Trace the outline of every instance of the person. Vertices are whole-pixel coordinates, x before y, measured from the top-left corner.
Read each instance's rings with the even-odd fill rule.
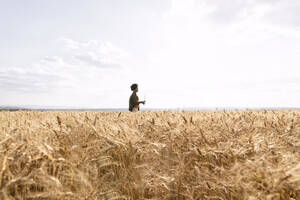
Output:
[[[138,84],[135,83],[131,85],[132,94],[131,95],[129,99],[129,111],[134,112],[136,112],[140,110],[139,108],[139,104],[145,104],[145,101],[139,101],[139,99],[136,93],[138,92]]]

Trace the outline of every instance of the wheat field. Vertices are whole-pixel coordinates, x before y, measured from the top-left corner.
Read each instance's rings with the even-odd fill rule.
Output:
[[[47,199],[77,199],[81,200],[116,199],[177,199],[187,199],[191,200],[202,199],[218,200],[237,199],[295,200],[300,198],[300,111],[294,110],[268,111],[241,111],[143,111],[138,113],[120,112],[82,112],[60,111],[42,112],[34,111],[0,112],[0,199],[24,199],[28,200]]]

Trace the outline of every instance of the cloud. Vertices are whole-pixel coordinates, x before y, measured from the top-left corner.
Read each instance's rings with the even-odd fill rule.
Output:
[[[122,67],[124,60],[128,58],[128,53],[120,48],[115,46],[109,42],[105,42],[93,40],[86,42],[78,42],[68,38],[62,38],[58,39],[63,43],[66,49],[72,56],[72,58],[78,61],[82,64],[93,66],[101,68],[115,68]]]
[[[95,92],[99,91],[99,87],[100,79],[112,73],[112,70],[120,69],[123,66],[128,54],[123,50],[115,46],[108,42],[94,41],[80,42],[67,38],[60,38],[58,49],[65,49],[64,53],[53,56],[47,56],[37,61],[29,66],[13,67],[0,68],[0,86],[3,91],[10,92],[45,93],[61,91],[68,92],[80,92],[84,93],[90,91]]]
[[[206,17],[217,21],[221,23],[233,23],[237,21],[247,20],[250,18],[253,20],[261,20],[275,24],[290,26],[293,28],[298,28],[300,24],[299,16],[300,2],[297,0],[238,0],[222,1],[224,0],[190,0],[188,4],[192,7],[197,8],[200,13],[205,11],[209,11]],[[178,0],[173,0],[175,7],[178,6],[179,2]],[[186,7],[189,9],[191,7]]]
[[[13,68],[9,68],[0,70],[0,86],[2,90],[4,90],[12,92],[48,92],[53,90],[55,86],[57,86],[62,79],[63,78],[55,74],[44,72],[43,73],[43,69],[39,69],[35,67],[33,67],[30,69],[24,69],[12,67]]]
[[[238,45],[258,43],[270,39],[277,37],[290,37],[300,39],[300,16],[298,11],[300,10],[300,1],[296,0],[284,1],[286,0],[233,0],[229,1],[217,0],[186,0],[188,1],[173,0],[172,3],[171,9],[164,14],[164,18],[166,26],[176,26],[177,31],[180,27],[186,31],[191,30],[200,36],[206,33],[213,37],[221,38],[225,41],[229,41],[226,45]],[[174,33],[175,29],[169,32]]]

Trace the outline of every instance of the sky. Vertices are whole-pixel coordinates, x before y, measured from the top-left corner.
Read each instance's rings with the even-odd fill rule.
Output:
[[[28,0],[24,1],[14,0],[0,0],[0,105],[13,106],[108,108],[127,108],[130,94],[130,85],[137,82],[139,86],[138,96],[142,100],[147,99],[143,108],[229,107],[300,107],[300,0],[143,0]]]

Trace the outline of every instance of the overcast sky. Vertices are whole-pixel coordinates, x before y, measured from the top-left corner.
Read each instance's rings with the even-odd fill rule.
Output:
[[[149,108],[158,107],[162,108],[209,107],[300,107],[300,0],[125,0],[25,0],[0,0],[0,105],[12,105],[65,106],[111,108],[128,108],[128,100],[131,93],[130,88],[131,83],[138,83],[140,91],[138,94],[141,100],[146,97],[147,104],[142,107]]]

